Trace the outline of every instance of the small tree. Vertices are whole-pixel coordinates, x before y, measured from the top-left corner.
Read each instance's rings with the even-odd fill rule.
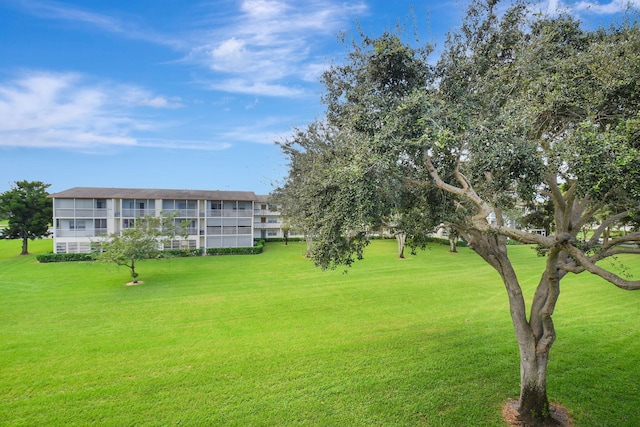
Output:
[[[0,194],[0,217],[8,219],[8,227],[3,230],[1,236],[6,239],[22,239],[22,248],[21,255],[28,255],[28,240],[49,236],[49,226],[53,216],[52,203],[46,190],[50,185],[37,181],[31,182],[24,180],[15,182],[12,189]]]
[[[162,241],[165,239],[171,239],[176,233],[177,228],[172,217],[159,217],[145,216],[136,219],[133,227],[124,229],[120,234],[112,234],[105,240],[98,243],[99,248],[101,252],[99,258],[100,260],[113,263],[119,266],[125,266],[131,269],[132,283],[138,283],[138,274],[136,271],[136,264],[138,260],[153,258],[159,255],[162,249]]]

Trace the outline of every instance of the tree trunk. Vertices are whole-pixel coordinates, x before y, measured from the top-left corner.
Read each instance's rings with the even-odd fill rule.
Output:
[[[519,418],[524,426],[550,426],[555,425],[551,417],[546,387],[546,379],[548,359],[548,350],[531,355],[529,350],[520,354],[521,374],[521,388],[518,407]]]
[[[135,260],[133,259],[132,258],[130,267],[131,269],[132,277],[132,281],[134,284],[138,283],[137,277],[138,275],[135,271]]]
[[[449,239],[450,248],[449,252],[453,253],[457,253],[457,241],[456,243],[457,238],[455,237],[450,236]]]
[[[22,248],[21,255],[28,255],[28,237],[23,237],[22,242]]]
[[[520,394],[518,408],[519,418],[523,426],[532,427],[558,425],[551,417],[546,386],[546,379],[549,351],[555,339],[555,332],[551,318],[559,293],[559,277],[556,266],[560,251],[556,249],[551,250],[547,260],[547,266],[536,291],[531,308],[530,321],[527,320],[525,300],[516,273],[508,257],[505,239],[501,237],[472,233],[469,242],[471,248],[496,269],[500,275],[507,291],[512,319],[520,353]]]
[[[559,283],[562,276],[557,269],[557,262],[562,253],[559,249],[553,248],[548,255],[546,267],[536,290],[532,303],[528,328],[524,328],[520,331],[516,328],[520,350],[521,380],[521,388],[518,409],[520,419],[524,426],[552,426],[559,425],[552,417],[549,405],[546,380],[549,352],[556,338],[552,316],[559,294]]]
[[[402,233],[398,234],[396,234],[397,245],[398,245],[399,258],[405,258],[404,253],[406,239],[406,235]]]
[[[312,247],[312,239],[309,235],[305,236],[306,244],[306,250],[305,257],[310,259]]]

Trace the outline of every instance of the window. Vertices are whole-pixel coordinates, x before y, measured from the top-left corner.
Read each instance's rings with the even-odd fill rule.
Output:
[[[70,230],[84,230],[86,229],[86,225],[84,220],[73,220],[69,221]]]
[[[220,226],[208,226],[207,229],[207,234],[212,235],[220,235],[222,231],[222,227]]]
[[[274,217],[269,217],[271,218],[268,218],[267,222],[270,223],[278,223],[278,219]]]
[[[73,209],[74,207],[74,199],[55,199],[55,207],[58,209]]]
[[[135,224],[135,220],[133,219],[123,219],[122,228],[124,229],[133,228]]]
[[[212,200],[211,205],[211,209],[214,210],[221,210],[222,208],[222,204],[219,202],[213,202]]]
[[[95,219],[95,224],[94,224],[96,229],[106,229],[107,227],[107,220],[105,219]]]
[[[98,209],[106,209],[106,199],[96,199],[95,202],[96,203],[95,207]]]
[[[94,204],[92,199],[76,199],[76,209],[92,209]]]

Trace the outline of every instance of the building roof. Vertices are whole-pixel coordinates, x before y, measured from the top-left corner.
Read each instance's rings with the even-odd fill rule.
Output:
[[[111,188],[87,187],[75,187],[67,190],[49,195],[50,198],[97,198],[106,199],[110,198],[121,199],[173,199],[196,200],[223,200],[246,201],[258,201],[257,197],[253,192],[245,191],[196,190],[156,189]]]

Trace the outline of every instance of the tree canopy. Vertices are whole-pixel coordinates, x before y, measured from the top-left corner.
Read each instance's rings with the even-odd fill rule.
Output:
[[[52,200],[48,198],[47,188],[51,185],[36,181],[31,182],[24,180],[15,182],[10,190],[0,194],[0,218],[8,218],[8,227],[2,230],[2,238],[9,239],[22,239],[22,255],[28,254],[28,240],[49,236],[49,228],[53,215]]]
[[[402,40],[402,34],[386,31],[376,39],[363,36],[352,44],[344,64],[332,66],[324,75],[326,118],[281,144],[291,166],[288,178],[278,190],[305,205],[285,212],[301,218],[304,211],[306,230],[315,236],[311,256],[323,268],[351,264],[364,253],[369,230],[394,213],[416,219],[423,229],[442,223],[456,231],[478,255],[499,273],[509,298],[511,316],[520,350],[521,386],[518,408],[524,425],[552,423],[546,386],[548,355],[556,336],[552,317],[560,290],[560,280],[568,273],[590,272],[623,289],[640,289],[640,281],[623,277],[606,268],[601,261],[622,253],[639,254],[640,232],[636,231],[602,242],[604,231],[634,219],[640,204],[640,26],[630,18],[611,28],[588,30],[570,16],[531,16],[525,3],[517,2],[498,15],[495,0],[473,2],[460,30],[449,35],[446,46],[435,66],[428,60],[429,46],[415,48]],[[507,239],[540,246],[548,257],[528,313],[516,271],[509,260]],[[550,235],[535,234],[505,221],[506,213],[519,209],[525,218],[527,205],[546,213],[540,221],[549,228]],[[598,223],[588,239],[578,236],[585,224]]]
[[[106,262],[111,262],[121,266],[125,266],[130,269],[133,283],[138,283],[138,274],[136,270],[136,265],[139,260],[153,258],[161,253],[163,241],[172,239],[181,232],[182,225],[177,224],[174,217],[169,215],[157,217],[153,216],[146,216],[137,218],[132,226],[123,230],[119,233],[112,234],[100,242],[96,242],[100,252],[99,259]]]

